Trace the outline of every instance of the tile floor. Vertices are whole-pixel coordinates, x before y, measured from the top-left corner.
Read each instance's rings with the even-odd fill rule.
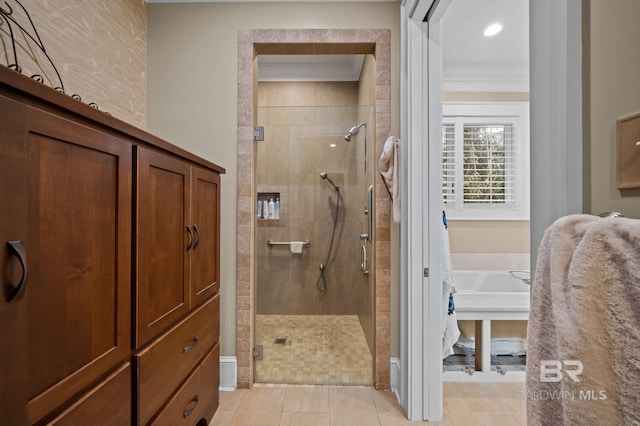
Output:
[[[263,345],[263,360],[256,362],[255,380],[259,383],[292,384],[331,384],[354,385],[371,385],[373,381],[372,357],[357,315],[256,315],[256,345]],[[286,338],[285,344],[275,343],[277,339]]]
[[[334,426],[341,425],[383,426],[428,424],[408,421],[401,410],[393,393],[389,391],[376,391],[373,387],[309,386],[258,385],[249,390],[238,390],[220,393],[220,406],[209,426],[270,426],[300,425],[305,426]],[[444,382],[444,420],[439,425],[471,426],[475,425],[492,426],[517,426],[526,424],[525,401],[517,396],[526,389],[524,382],[476,383],[458,383]]]

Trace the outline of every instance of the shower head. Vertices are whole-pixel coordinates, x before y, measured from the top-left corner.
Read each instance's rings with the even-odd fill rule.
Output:
[[[339,188],[332,180],[328,175],[327,173],[323,171],[323,172],[320,173],[320,177],[324,180],[327,180],[334,189],[335,191],[339,193]]]
[[[350,142],[352,137],[358,135],[359,132],[361,127],[365,126],[366,128],[366,123],[361,123],[361,124],[354,126],[350,129],[348,134],[344,136],[344,140],[348,142]]]

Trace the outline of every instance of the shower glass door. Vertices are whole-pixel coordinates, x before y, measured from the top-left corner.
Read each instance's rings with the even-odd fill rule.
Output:
[[[258,107],[258,122],[264,129],[264,141],[256,142],[255,312],[255,344],[262,348],[262,358],[255,361],[255,381],[267,383],[343,384],[372,384],[373,310],[373,287],[360,267],[361,242],[359,235],[367,230],[367,217],[363,214],[367,201],[367,189],[373,183],[371,129],[365,124],[349,143],[344,138],[355,124],[372,123],[372,106],[322,106],[317,107]]]

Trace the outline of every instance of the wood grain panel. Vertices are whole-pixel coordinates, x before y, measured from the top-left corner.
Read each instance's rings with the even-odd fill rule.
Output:
[[[28,330],[28,422],[35,422],[102,374],[130,353],[131,188],[132,156],[130,145],[123,141],[38,110],[31,110],[29,116],[29,195],[30,259],[28,305],[29,315]]]
[[[26,413],[24,409],[27,399],[26,395],[27,359],[23,354],[26,349],[27,303],[23,300],[15,300],[8,303],[7,298],[18,283],[22,274],[22,269],[19,262],[8,250],[7,241],[21,240],[29,253],[30,244],[27,219],[28,209],[27,195],[28,191],[27,148],[26,140],[27,122],[23,118],[26,114],[26,107],[0,95],[0,115],[3,119],[3,124],[0,128],[0,203],[3,207],[0,211],[0,280],[2,289],[0,303],[0,346],[0,417],[4,423],[12,425],[26,424]],[[27,285],[31,282],[27,274]]]
[[[214,294],[219,290],[219,215],[219,206],[220,194],[219,190],[220,180],[219,174],[199,168],[193,167],[191,222],[198,228],[197,247],[191,251],[191,305],[195,306]]]
[[[70,407],[47,425],[64,426],[91,425],[114,426],[121,426],[130,424],[132,407],[131,403],[132,393],[132,369],[130,363],[126,363],[84,395]]]
[[[189,308],[188,292],[189,266],[185,259],[189,238],[186,228],[188,220],[190,169],[188,164],[150,150],[140,149],[138,171],[137,241],[138,253],[137,320],[137,347],[164,330],[185,314]]]

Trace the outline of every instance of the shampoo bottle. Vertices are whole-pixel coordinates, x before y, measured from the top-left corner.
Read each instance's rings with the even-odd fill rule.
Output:
[[[258,200],[257,203],[257,218],[262,218],[262,217],[263,205],[262,207],[263,202],[262,200]]]
[[[273,200],[273,198],[271,198],[268,204],[268,218],[270,219],[274,219],[275,217],[275,204]]]
[[[262,219],[268,219],[268,203],[265,198],[262,203],[263,208],[262,211]]]
[[[275,210],[274,217],[276,219],[280,219],[280,205],[279,198],[276,198],[275,206]]]

